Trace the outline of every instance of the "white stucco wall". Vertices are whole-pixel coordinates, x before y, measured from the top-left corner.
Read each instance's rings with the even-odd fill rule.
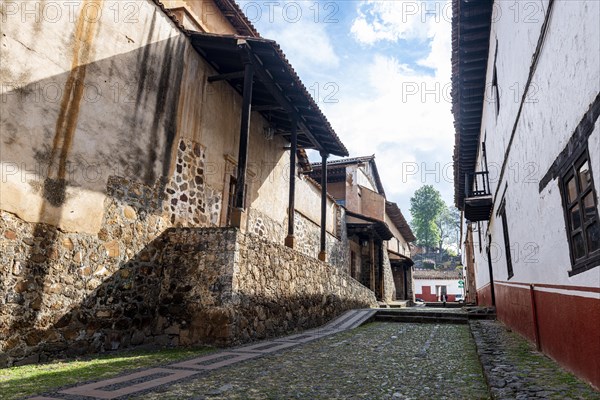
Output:
[[[458,280],[436,279],[414,279],[415,293],[418,298],[418,295],[423,293],[423,287],[431,287],[431,294],[436,294],[436,286],[447,286],[447,295],[455,295],[463,293],[463,289],[460,289],[458,285]]]
[[[496,104],[485,102],[480,136],[486,143],[492,193],[496,194],[493,213],[490,223],[482,223],[483,252],[479,253],[478,234],[474,232],[474,247],[477,286],[478,290],[489,283],[489,278],[485,248],[488,232],[492,238],[492,260],[495,281],[504,281],[508,279],[501,218],[496,215],[506,186],[506,213],[511,244],[514,275],[510,282],[557,284],[600,288],[600,274],[597,268],[569,277],[571,264],[561,197],[557,179],[553,180],[539,193],[539,183],[563,148],[600,90],[600,42],[596,38],[600,37],[598,18],[600,14],[600,1],[556,1],[544,45],[507,159],[504,159],[529,71],[530,64],[544,17],[542,10],[532,16],[524,15],[522,8],[520,18],[515,18],[512,2],[495,1],[495,6],[501,10],[500,17],[492,22],[487,80],[491,88],[496,41],[498,37],[497,61],[496,65],[500,90],[500,112],[496,117]],[[588,143],[592,173],[597,194],[600,187],[600,124],[597,123]],[[504,177],[499,181],[499,171],[506,161]],[[538,2],[546,11],[547,1]]]

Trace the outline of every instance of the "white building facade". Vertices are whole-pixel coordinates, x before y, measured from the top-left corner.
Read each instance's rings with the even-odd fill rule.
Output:
[[[458,301],[457,296],[464,296],[463,289],[460,284],[460,271],[456,270],[447,271],[441,270],[415,269],[413,276],[415,287],[415,297],[423,300],[427,302],[432,302],[443,301],[442,295],[447,295],[447,301]]]
[[[598,190],[600,179],[600,1],[558,1],[520,2],[454,0],[453,35],[453,94],[456,134],[455,161],[455,202],[463,212],[464,265],[471,266],[478,304],[496,306],[498,319],[538,345],[542,351],[596,387],[600,387],[600,231]]]

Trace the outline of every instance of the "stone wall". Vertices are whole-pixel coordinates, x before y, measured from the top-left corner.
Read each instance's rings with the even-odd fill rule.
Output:
[[[342,273],[350,274],[350,248],[348,235],[347,231],[345,211],[344,207],[337,207],[338,211],[336,217],[336,226],[337,238],[331,235],[327,235],[326,242],[326,246],[328,258],[328,263],[336,267]]]
[[[245,235],[232,228],[168,228],[163,218],[148,213],[141,222],[141,213],[113,198],[107,205],[106,236],[66,234],[48,225],[33,226],[8,213],[2,212],[0,220],[2,260],[0,296],[0,367],[47,360],[56,356],[100,352],[138,345],[188,345],[198,343],[227,345],[317,326],[347,309],[372,305],[375,300],[373,293],[336,268],[254,234]]]
[[[337,237],[328,232],[326,236],[326,248],[328,259],[328,263],[336,267],[342,272],[349,273],[349,246],[345,220],[345,210],[341,207],[337,207],[336,224],[335,230]],[[320,226],[299,212],[297,210],[294,215],[295,219],[294,233],[296,241],[295,249],[300,252],[306,255],[317,258],[320,250]],[[287,235],[287,220],[280,222],[276,221],[265,214],[254,208],[250,208],[248,212],[248,227],[247,232],[272,241],[276,243],[284,243],[284,240]]]
[[[294,250],[255,236],[238,234],[239,257],[233,282],[234,303],[244,311],[235,314],[239,317],[235,322],[237,330],[236,340],[244,340],[278,335],[291,331],[320,325],[347,309],[376,306],[374,293],[337,268]]]
[[[383,300],[386,302],[390,302],[396,299],[396,288],[387,249],[388,243],[384,241],[383,245]]]
[[[249,208],[248,213],[247,232],[273,241],[282,243],[287,235],[287,223],[284,221],[279,222],[268,216],[255,208]]]
[[[145,332],[146,336],[153,337],[157,330],[148,331],[150,325],[155,323],[159,282],[164,280],[162,266],[159,255],[163,240],[160,236],[171,226],[185,226],[206,227],[214,225],[218,220],[221,196],[204,182],[205,174],[203,167],[204,149],[198,144],[188,140],[181,140],[178,144],[175,171],[170,179],[158,178],[152,186],[134,178],[113,175],[108,180],[101,227],[96,234],[65,232],[52,225],[41,223],[28,223],[11,213],[0,210],[0,359],[0,366],[19,360],[26,362],[43,361],[56,352],[88,352],[116,348],[132,343],[137,344],[150,340],[139,333],[125,337],[116,333],[134,326]],[[78,346],[69,346],[76,340]]]

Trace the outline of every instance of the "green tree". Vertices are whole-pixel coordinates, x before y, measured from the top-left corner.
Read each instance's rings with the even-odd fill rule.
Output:
[[[449,207],[444,203],[443,207],[435,220],[436,226],[439,232],[439,241],[440,257],[445,244],[446,245],[456,245],[459,250],[459,245],[460,217],[460,213],[457,208],[453,207],[454,206]]]
[[[410,211],[412,218],[412,227],[417,238],[417,244],[425,247],[427,251],[438,244],[440,239],[440,233],[435,222],[445,205],[439,192],[432,185],[425,185],[418,189],[410,200]]]

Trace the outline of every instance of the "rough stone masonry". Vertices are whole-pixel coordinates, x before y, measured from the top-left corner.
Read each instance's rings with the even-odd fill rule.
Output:
[[[99,352],[143,344],[172,346],[205,343],[228,345],[318,326],[346,309],[372,306],[376,301],[372,292],[336,268],[308,256],[252,234],[244,234],[233,228],[163,228],[161,220],[148,215],[147,224],[136,225],[137,235],[125,228],[118,236],[110,229],[105,237],[84,240],[76,235],[61,232],[50,226],[38,227],[31,233],[32,226],[3,211],[1,218],[3,266],[11,265],[2,269],[0,365],[5,366],[42,361],[60,355]],[[132,216],[133,210],[117,206],[117,202],[110,201],[108,217],[122,221]],[[123,253],[127,255],[121,265],[110,261]],[[139,242],[152,236],[156,237],[144,245]],[[23,261],[18,261],[18,254],[27,255]],[[119,241],[109,240],[112,236],[126,239]]]

